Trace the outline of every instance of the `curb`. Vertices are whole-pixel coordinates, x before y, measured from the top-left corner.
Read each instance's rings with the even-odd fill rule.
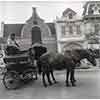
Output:
[[[84,69],[79,68],[81,69],[74,69],[77,71],[81,71],[79,72],[84,71],[82,72],[86,71],[84,72],[95,71],[99,71],[100,69],[100,67],[90,67],[92,68]]]

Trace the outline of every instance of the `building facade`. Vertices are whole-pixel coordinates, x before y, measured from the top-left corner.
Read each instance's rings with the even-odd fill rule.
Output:
[[[87,2],[84,6],[83,18],[84,28],[84,33],[86,37],[86,41],[85,42],[87,43],[85,43],[88,47],[89,48],[99,49],[100,47],[100,1],[90,1],[92,2]]]
[[[17,39],[22,48],[28,48],[33,44],[36,42],[41,42],[46,45],[49,51],[60,52],[62,52],[66,50],[69,50],[79,48],[77,49],[90,48],[99,49],[100,45],[99,46],[100,42],[100,1],[91,1],[85,3],[87,4],[83,5],[84,11],[83,9],[83,14],[82,16],[78,16],[76,12],[69,8],[66,9],[62,14],[61,18],[57,18],[54,22],[50,23],[45,23],[45,21],[39,17],[37,12],[36,9],[37,8],[32,8],[33,10],[32,15],[27,21],[26,19],[26,23],[17,24],[13,24],[9,23],[9,24],[2,23],[1,26],[3,37],[6,40],[11,32],[15,33],[17,37]]]
[[[62,52],[67,49],[70,49],[68,50],[75,48],[83,48],[84,38],[84,34],[82,33],[82,29],[83,25],[82,27],[83,22],[81,18],[79,18],[76,12],[69,8],[68,8],[62,13],[62,17],[57,19],[55,22],[56,31],[57,35],[56,33],[57,37],[57,40],[58,52]]]
[[[49,51],[53,51],[56,52],[57,50],[56,35],[56,31],[54,25],[54,23],[45,23],[44,20],[39,17],[37,13],[36,8],[31,8],[33,9],[32,16],[25,22],[27,23],[17,24],[7,24],[3,23],[3,26],[2,24],[4,30],[3,31],[3,37],[6,41],[10,33],[14,33],[16,34],[16,38],[19,44],[22,49],[27,49],[31,47],[31,45],[37,42],[42,43],[46,46]]]

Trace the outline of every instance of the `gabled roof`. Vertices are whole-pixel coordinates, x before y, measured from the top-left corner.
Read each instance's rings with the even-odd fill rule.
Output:
[[[65,15],[69,13],[67,12],[72,12],[75,16],[76,12],[69,8],[68,8],[63,12],[63,16],[65,16]]]

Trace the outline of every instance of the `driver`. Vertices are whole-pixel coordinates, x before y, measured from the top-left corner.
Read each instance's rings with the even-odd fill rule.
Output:
[[[6,50],[8,55],[11,55],[24,53],[24,51],[20,51],[20,47],[16,41],[16,38],[15,33],[11,33],[7,41],[7,46]]]
[[[15,33],[14,33],[10,34],[10,35],[7,41],[7,45],[9,46],[13,46],[19,49],[20,49],[20,47],[16,41],[15,38]]]

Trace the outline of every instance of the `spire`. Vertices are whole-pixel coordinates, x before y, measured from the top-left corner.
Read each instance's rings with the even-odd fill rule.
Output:
[[[29,23],[38,24],[38,20],[39,20],[43,21],[44,20],[40,18],[37,13],[36,8],[37,7],[32,7],[32,16],[25,22]]]
[[[32,15],[34,18],[35,20],[37,17],[36,7],[32,7],[33,12]]]
[[[33,17],[33,23],[36,24],[37,24],[37,16],[38,16],[36,11],[36,7],[32,7],[33,11],[32,15]]]

